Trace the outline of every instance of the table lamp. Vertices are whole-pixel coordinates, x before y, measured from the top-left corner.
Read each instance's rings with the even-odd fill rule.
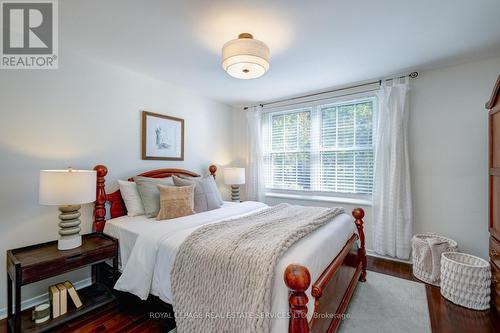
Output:
[[[240,196],[239,185],[245,184],[245,168],[230,167],[230,168],[223,168],[224,183],[227,185],[231,185],[231,200],[234,202],[240,202]]]
[[[82,243],[80,232],[80,212],[81,204],[88,203],[95,201],[96,193],[96,171],[92,170],[74,170],[70,168],[66,170],[41,170],[39,181],[39,203],[43,205],[55,205],[59,206],[60,215],[58,249],[61,250],[67,250],[79,247]]]

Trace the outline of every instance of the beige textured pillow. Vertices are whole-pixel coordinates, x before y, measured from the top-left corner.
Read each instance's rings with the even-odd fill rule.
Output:
[[[159,220],[165,220],[194,214],[194,185],[174,187],[172,186],[157,185],[160,193],[160,209],[156,219]]]

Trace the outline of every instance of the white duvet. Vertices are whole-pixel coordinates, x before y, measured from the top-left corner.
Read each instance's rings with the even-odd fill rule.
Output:
[[[158,221],[141,216],[131,217],[125,216],[107,221],[104,229],[104,233],[119,239],[120,255],[120,268],[122,275],[115,285],[115,289],[132,293],[145,300],[151,293],[167,303],[172,304],[172,296],[170,278],[170,272],[174,262],[177,251],[184,240],[195,230],[204,225],[243,215],[250,214],[266,207],[263,203],[248,201],[241,203],[235,203],[225,202],[221,208],[210,211],[170,220]],[[288,320],[285,316],[288,312],[288,291],[283,280],[283,273],[286,267],[292,263],[302,264],[308,268],[311,274],[312,282],[316,280],[322,272],[342,248],[355,231],[354,219],[345,213],[336,217],[329,223],[295,243],[283,256],[276,267],[272,301],[272,312],[278,317],[272,321],[272,332],[287,332]],[[308,314],[311,315],[314,307],[309,289],[307,293],[310,300]]]

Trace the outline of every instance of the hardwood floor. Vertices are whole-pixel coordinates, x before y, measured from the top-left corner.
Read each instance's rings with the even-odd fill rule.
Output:
[[[107,332],[105,333],[126,332],[134,333],[145,332],[160,332],[165,333],[173,328],[172,308],[152,296],[148,301],[143,302],[132,296],[119,293],[119,303],[114,303],[86,315],[58,328],[53,332],[60,333],[67,332],[90,333]],[[439,288],[426,285],[426,290],[432,329],[432,333],[489,333],[500,332],[500,319],[496,311],[477,311],[469,310],[453,304],[440,296]],[[411,265],[374,257],[368,257],[368,270],[405,279],[417,281],[412,275]],[[6,320],[0,320],[0,333],[7,333]],[[369,280],[369,271],[367,276]]]
[[[75,320],[60,326],[51,332],[58,333],[119,333],[132,333],[149,332],[153,333],[157,332],[166,333],[173,329],[175,326],[171,307],[160,301],[155,297],[151,297],[146,301],[141,301],[134,296],[123,293],[117,293],[118,301],[110,304],[87,314]],[[0,321],[0,333],[8,333],[6,319]]]

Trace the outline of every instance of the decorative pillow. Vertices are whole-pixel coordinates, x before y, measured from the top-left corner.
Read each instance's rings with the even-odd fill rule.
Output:
[[[144,206],[145,214],[149,217],[156,217],[160,208],[160,194],[159,190],[157,186],[159,184],[173,187],[174,185],[173,181],[171,177],[165,178],[153,178],[137,176],[133,178],[137,186],[137,188]]]
[[[212,176],[208,176],[200,178],[185,179],[174,176],[172,176],[175,186],[182,186],[195,185],[194,194],[194,209],[196,213],[212,210],[220,207],[223,203],[219,192],[215,182]]]
[[[216,193],[217,199],[219,203],[219,207],[223,204],[223,200],[214,178],[210,175],[208,175],[204,177],[200,176],[194,177],[184,176],[180,176],[180,178],[193,181],[200,181],[204,180],[208,183],[211,188],[211,192],[212,192]]]
[[[165,220],[194,214],[194,189],[195,185],[185,186],[169,186],[157,185],[160,193],[160,209],[156,219],[159,220]]]
[[[145,213],[144,206],[137,188],[137,184],[133,182],[118,180],[121,195],[127,209],[127,216],[133,216],[144,215]]]

